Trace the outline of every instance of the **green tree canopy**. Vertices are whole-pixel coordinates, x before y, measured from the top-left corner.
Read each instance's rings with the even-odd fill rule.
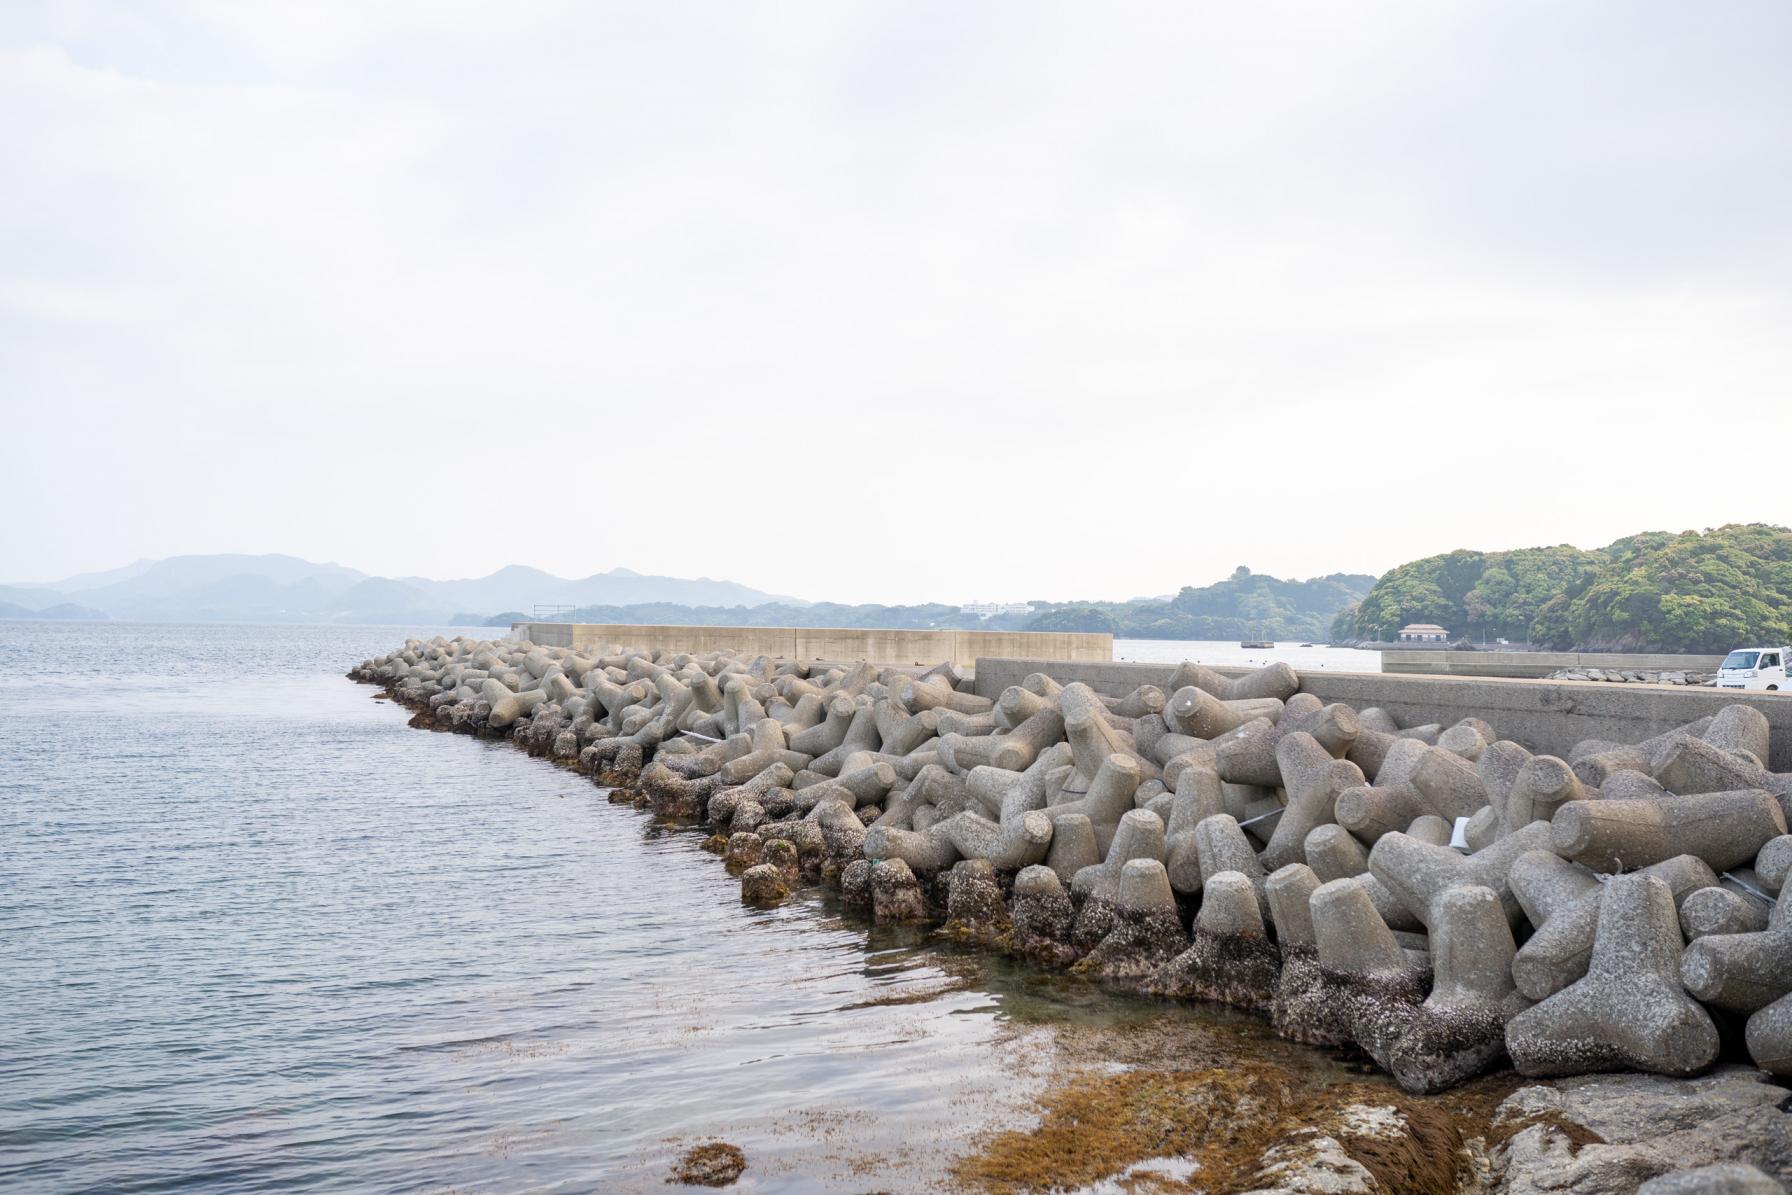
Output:
[[[1552,648],[1619,649],[1717,653],[1746,642],[1783,643],[1792,638],[1792,529],[1764,524],[1732,524],[1703,531],[1639,533],[1589,553],[1568,545],[1497,552],[1460,550],[1403,564],[1382,576],[1354,611],[1342,610],[1332,630],[1336,638],[1389,639],[1411,622],[1438,623],[1454,636],[1521,639]]]

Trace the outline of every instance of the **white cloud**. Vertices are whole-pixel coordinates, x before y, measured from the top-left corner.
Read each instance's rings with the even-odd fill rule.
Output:
[[[1783,470],[1723,467],[1737,439],[1780,445],[1789,431],[1786,85],[1760,52],[1773,7],[1740,5],[1672,69],[1681,11],[1463,4],[1053,7],[1029,5],[237,5],[28,9],[0,41],[0,406],[18,444],[0,489],[15,517],[0,530],[0,575],[44,577],[179,551],[283,550],[391,573],[468,576],[515,560],[573,574],[619,565],[846,600],[1124,596],[1214,580],[1239,562],[1281,574],[1369,570],[1450,546],[1603,541],[1641,529],[1789,517]]]

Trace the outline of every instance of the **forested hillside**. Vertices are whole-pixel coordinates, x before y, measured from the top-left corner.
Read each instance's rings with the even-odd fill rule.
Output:
[[[1732,524],[1701,532],[1652,532],[1631,536],[1591,552],[1565,545],[1500,552],[1456,551],[1403,564],[1385,574],[1357,605],[1342,610],[1332,628],[1333,641],[1391,639],[1405,623],[1432,622],[1471,642],[1502,637],[1555,649],[1611,649],[1717,653],[1748,642],[1782,643],[1792,639],[1792,529],[1766,524]]]
[[[1021,629],[1049,631],[1109,631],[1122,638],[1221,640],[1260,637],[1282,640],[1325,639],[1338,612],[1370,591],[1375,578],[1362,574],[1335,574],[1307,580],[1286,580],[1252,572],[1242,565],[1227,579],[1204,587],[1184,587],[1173,598],[1162,601],[1064,603],[1036,613]]]
[[[773,602],[755,607],[699,607],[665,604],[587,606],[559,617],[565,621],[622,624],[778,626],[800,625],[856,628],[1063,631],[1107,631],[1119,637],[1169,639],[1232,639],[1259,635],[1282,640],[1323,639],[1339,609],[1367,593],[1375,578],[1359,574],[1338,574],[1299,582],[1252,573],[1241,565],[1229,578],[1205,587],[1184,587],[1172,599],[1117,602],[1033,602],[1034,612],[982,618],[945,604],[897,606],[818,603],[797,607]]]

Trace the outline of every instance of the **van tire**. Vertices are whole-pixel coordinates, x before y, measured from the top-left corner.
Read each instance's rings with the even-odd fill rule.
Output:
[[[1770,684],[1766,686],[1766,691],[1776,691],[1780,688],[1777,684]]]

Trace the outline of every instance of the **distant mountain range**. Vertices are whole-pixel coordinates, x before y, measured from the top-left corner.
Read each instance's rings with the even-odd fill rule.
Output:
[[[442,581],[419,577],[383,578],[331,563],[313,563],[290,555],[186,555],[138,562],[118,569],[82,574],[51,583],[0,584],[0,618],[103,618],[167,622],[247,622],[477,625],[496,611],[531,611],[537,605],[593,606],[663,602],[697,606],[752,607],[775,601],[805,605],[800,599],[766,593],[731,581],[650,576],[619,568],[578,579],[564,579],[534,568],[513,564],[481,578]]]

